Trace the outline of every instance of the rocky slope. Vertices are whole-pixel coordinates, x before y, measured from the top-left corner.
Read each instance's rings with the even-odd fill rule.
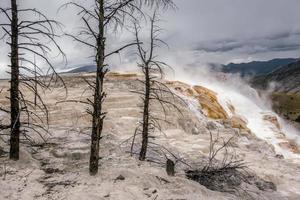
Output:
[[[195,166],[200,166],[207,161],[209,150],[210,132],[214,135],[219,135],[225,140],[233,137],[231,146],[237,159],[243,159],[247,164],[250,172],[264,181],[275,184],[276,188],[264,187],[260,185],[251,183],[243,185],[243,190],[240,194],[214,191],[186,178],[184,171],[188,167],[181,163],[176,166],[176,177],[168,177],[163,167],[164,161],[164,156],[153,149],[149,151],[149,156],[157,159],[159,163],[147,162],[140,162],[135,156],[131,157],[129,152],[131,144],[130,140],[141,117],[140,98],[131,91],[142,87],[139,81],[142,77],[136,74],[127,74],[111,73],[105,81],[105,85],[108,95],[104,105],[108,113],[105,123],[100,153],[101,157],[99,174],[93,178],[88,175],[88,166],[90,122],[90,117],[85,113],[86,107],[82,104],[60,102],[65,100],[65,91],[58,86],[45,94],[50,113],[50,133],[47,137],[47,143],[33,147],[25,144],[22,145],[21,160],[17,162],[8,161],[5,154],[0,157],[0,199],[68,199],[72,200],[81,199],[141,200],[145,199],[158,200],[185,199],[189,200],[204,199],[291,199],[300,199],[300,169],[299,150],[297,144],[290,142],[285,136],[278,117],[266,112],[264,121],[274,128],[274,137],[278,139],[274,145],[266,138],[260,138],[251,129],[251,125],[233,104],[229,102],[221,102],[219,98],[221,94],[202,86],[193,86],[181,82],[165,81],[184,101],[175,99],[175,103],[180,109],[182,113],[177,112],[171,108],[167,111],[167,118],[170,123],[162,123],[163,133],[156,132],[155,137],[155,143],[163,146],[171,151],[176,156],[184,159],[187,164]],[[84,100],[92,94],[85,91],[86,85],[81,76],[91,80],[94,76],[89,74],[77,75],[71,74],[64,76],[68,89],[68,99],[77,100]],[[152,108],[159,117],[164,117],[163,112],[158,105],[153,104]],[[7,105],[6,93],[1,93],[0,99],[1,105]],[[5,92],[8,87],[8,81],[1,81],[0,86]],[[1,141],[0,145],[4,152],[8,151],[8,146]],[[0,117],[5,119],[3,112]],[[38,140],[35,134],[31,135]],[[169,99],[173,97],[164,96]],[[293,155],[289,157],[284,155]]]

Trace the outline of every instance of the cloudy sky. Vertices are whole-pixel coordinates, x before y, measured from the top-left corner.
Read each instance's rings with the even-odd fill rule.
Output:
[[[165,41],[169,44],[169,49],[160,50],[160,55],[163,60],[167,60],[170,64],[179,65],[188,65],[196,67],[210,63],[244,62],[254,60],[266,60],[281,57],[300,57],[300,11],[300,0],[174,0],[177,4],[178,9],[165,12],[161,15],[164,20],[161,24],[165,30],[162,36]],[[36,7],[45,12],[49,16],[57,19],[64,23],[66,32],[74,32],[80,25],[80,21],[75,17],[72,9],[64,10],[58,14],[56,13],[57,9],[65,0],[19,0],[19,4],[23,7]],[[68,39],[64,38],[59,41],[68,57],[69,63],[68,67],[73,67],[77,65],[91,63],[89,56],[91,52]],[[115,56],[111,61],[113,65],[125,66],[132,65],[132,58],[128,52],[120,56]],[[112,49],[122,42],[131,40],[131,33],[124,33],[113,37],[108,44],[110,49]],[[3,77],[4,66],[7,65],[7,46],[2,42],[0,46],[0,77]],[[1,0],[0,6],[5,7],[9,1],[7,0]],[[55,60],[58,66],[61,66],[60,62]],[[3,21],[3,16],[1,16],[0,21]]]

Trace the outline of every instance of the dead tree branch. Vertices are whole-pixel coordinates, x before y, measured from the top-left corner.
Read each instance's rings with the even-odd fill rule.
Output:
[[[11,47],[9,55],[10,59],[10,94],[9,98],[10,102],[10,109],[8,110],[1,108],[2,111],[10,114],[10,129],[11,133],[10,142],[10,159],[19,160],[19,143],[24,139],[20,139],[20,135],[32,142],[28,134],[32,134],[36,133],[40,138],[44,139],[42,132],[48,133],[49,113],[47,106],[42,97],[42,93],[46,90],[50,89],[51,84],[61,81],[66,88],[63,80],[56,71],[49,56],[55,49],[66,63],[66,57],[56,40],[59,36],[56,31],[62,28],[62,24],[57,21],[48,18],[41,12],[34,8],[19,8],[17,0],[10,0],[11,4],[9,8],[0,8],[0,14],[4,15],[5,22],[0,25],[5,34],[0,38]],[[42,67],[36,63],[36,58],[42,62],[47,68]],[[34,100],[28,98],[28,92],[34,94]],[[22,19],[25,15],[31,18],[27,20]],[[36,113],[42,113],[43,117]],[[23,5],[19,3],[21,7]]]
[[[136,41],[137,50],[140,61],[138,64],[138,66],[144,74],[145,79],[140,81],[143,86],[143,90],[132,91],[140,95],[143,102],[142,110],[143,116],[142,120],[136,130],[133,139],[131,151],[135,142],[136,136],[138,134],[142,136],[142,140],[141,149],[139,154],[139,158],[142,162],[146,159],[147,149],[150,143],[149,140],[152,136],[155,130],[162,131],[160,121],[163,121],[169,123],[166,118],[167,114],[167,110],[171,107],[175,108],[180,114],[181,112],[177,105],[175,103],[175,99],[182,99],[171,91],[163,82],[159,81],[159,78],[162,79],[164,75],[164,68],[169,67],[168,65],[163,62],[154,60],[157,56],[155,54],[156,48],[159,47],[159,44],[164,43],[159,38],[159,31],[161,30],[159,26],[157,26],[158,21],[158,17],[155,11],[152,17],[150,17],[150,40],[148,49],[146,49],[145,45],[141,42],[139,36],[139,32],[141,28],[136,24],[134,24],[134,28]],[[151,109],[151,105],[156,103],[160,105],[163,111],[165,119],[160,119],[154,115]],[[174,101],[170,101],[165,98],[166,95],[171,95]]]

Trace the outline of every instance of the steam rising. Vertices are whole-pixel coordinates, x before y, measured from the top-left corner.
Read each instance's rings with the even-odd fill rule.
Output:
[[[180,80],[191,85],[200,85],[217,92],[219,101],[228,113],[230,117],[233,113],[227,108],[228,103],[235,107],[235,113],[247,119],[248,127],[257,137],[266,141],[274,146],[276,152],[283,155],[287,158],[295,157],[296,155],[291,152],[280,147],[279,143],[285,142],[289,139],[294,140],[299,146],[300,142],[300,137],[298,131],[293,126],[289,124],[272,110],[270,101],[267,97],[268,95],[259,96],[256,90],[250,87],[245,80],[241,79],[238,75],[228,74],[224,74],[219,72],[213,71],[208,67],[204,65],[200,67],[196,65],[195,66],[189,65],[181,65],[187,67],[181,67],[177,64],[173,63],[175,67],[175,76],[168,76],[168,79]],[[279,130],[274,123],[264,120],[264,116],[276,116],[281,127]],[[280,137],[283,132],[286,137]]]

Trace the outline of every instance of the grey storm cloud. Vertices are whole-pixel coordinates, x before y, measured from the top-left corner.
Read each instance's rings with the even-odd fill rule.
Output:
[[[300,32],[293,33],[289,32],[285,32],[283,33],[276,33],[273,35],[267,35],[264,37],[256,38],[255,36],[252,38],[240,40],[236,39],[226,39],[218,41],[209,41],[198,44],[198,47],[193,50],[199,51],[212,52],[216,53],[233,51],[241,53],[255,54],[259,53],[279,51],[296,51],[300,49]]]
[[[300,0],[174,0],[178,9],[160,12],[163,19],[161,25],[165,31],[162,37],[168,43],[170,48],[160,50],[160,55],[172,64],[183,65],[187,65],[197,63],[225,63],[235,61],[256,60],[265,60],[277,57],[299,57],[300,53],[300,11]],[[75,33],[80,25],[80,20],[76,16],[76,12],[70,8],[57,13],[57,8],[67,0],[18,0],[21,7],[36,7],[47,14],[49,17],[54,18],[60,21],[65,25],[64,31],[69,33],[71,32]],[[63,38],[58,41],[66,53],[69,61],[69,67],[91,62],[91,52],[68,38]],[[108,43],[109,49],[115,49],[120,43],[122,44],[133,39],[131,33],[125,31],[121,34],[111,35]],[[123,56],[116,56],[110,61],[115,65],[128,65],[134,61],[133,56],[129,56],[131,51],[124,52]],[[3,43],[1,43],[0,50],[0,73],[3,73],[3,66],[7,65],[8,61],[7,57],[8,51],[8,47]],[[0,0],[0,7],[8,6],[8,0]],[[61,66],[58,60],[56,65]],[[1,15],[0,22],[4,20]],[[78,1],[90,1],[88,0],[75,0]]]

